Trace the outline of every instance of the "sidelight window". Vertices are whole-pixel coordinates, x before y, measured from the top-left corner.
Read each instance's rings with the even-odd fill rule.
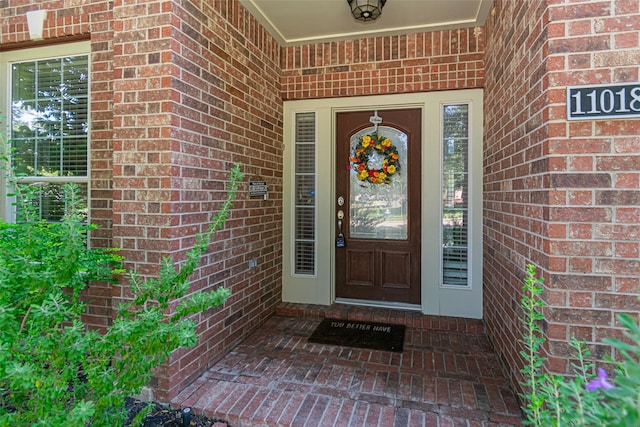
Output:
[[[470,222],[469,199],[469,104],[456,104],[454,105],[444,105],[442,111],[442,174],[441,178],[442,186],[441,234],[442,258],[441,284],[444,286],[463,287],[469,286],[469,226]]]
[[[315,193],[316,171],[316,114],[312,112],[295,114],[295,165],[294,188],[294,257],[295,273],[303,275],[314,275],[316,260],[316,238],[315,234],[316,226],[316,202]]]

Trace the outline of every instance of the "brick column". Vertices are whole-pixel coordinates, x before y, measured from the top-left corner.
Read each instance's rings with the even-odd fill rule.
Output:
[[[602,366],[605,355],[614,355],[611,348],[602,344],[602,338],[622,336],[615,316],[621,312],[638,312],[637,290],[640,283],[640,209],[640,141],[640,119],[566,121],[566,86],[639,81],[639,29],[630,23],[640,20],[638,1],[552,2],[499,0],[487,22],[487,69],[485,93],[484,195],[485,199],[484,220],[485,246],[484,251],[485,317],[488,333],[516,385],[520,379],[519,369],[523,365],[518,340],[522,335],[520,300],[525,263],[534,263],[545,280],[544,298],[548,306],[543,329],[548,340],[544,349],[549,371],[569,373],[572,354],[567,342],[573,337],[586,341],[597,364]]]
[[[156,275],[162,257],[169,256],[178,244],[172,237],[172,226],[176,224],[173,214],[172,200],[177,191],[172,185],[173,165],[172,129],[174,125],[171,80],[173,66],[171,62],[171,10],[163,10],[164,1],[129,1],[115,0],[113,8],[114,23],[113,44],[114,55],[113,64],[114,90],[113,121],[113,246],[121,248],[128,269],[134,270],[142,277]],[[127,287],[114,286],[114,307],[120,300],[128,298]],[[166,366],[157,371],[158,386],[159,390],[166,390]],[[157,397],[164,397],[161,392]]]
[[[238,2],[160,1],[114,1],[114,227],[114,246],[121,247],[130,267],[143,276],[154,276],[164,255],[180,262],[194,243],[196,233],[204,231],[225,196],[227,174],[234,162],[241,161],[248,179],[268,180],[270,200],[248,200],[244,185],[224,229],[215,238],[201,265],[190,278],[192,292],[212,290],[220,286],[228,287],[233,295],[224,306],[193,317],[198,324],[199,341],[195,348],[177,350],[167,364],[157,371],[156,398],[167,401],[234,346],[273,312],[281,298],[282,172],[282,107],[279,88],[279,46]],[[127,296],[125,288],[117,287],[114,302]],[[249,269],[248,260],[257,260],[258,267]]]

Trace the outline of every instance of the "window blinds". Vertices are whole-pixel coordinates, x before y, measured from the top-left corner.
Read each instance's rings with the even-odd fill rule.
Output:
[[[81,192],[86,199],[88,191],[89,67],[87,55],[80,55],[14,63],[11,68],[11,107],[10,132],[13,151],[13,166],[22,183],[39,183],[39,195],[36,199],[42,218],[51,221],[59,220],[64,208],[62,185],[66,182],[76,182],[80,187]]]
[[[295,206],[294,213],[294,270],[296,274],[309,275],[315,274],[315,250],[316,208],[315,191],[316,169],[315,155],[316,139],[316,120],[315,113],[296,113],[295,126],[295,157],[294,202]]]
[[[457,105],[447,105],[443,107],[442,152],[442,233],[442,284],[454,286],[469,286],[469,243],[468,239],[469,225],[469,187],[468,183],[469,169],[469,107],[466,103]]]

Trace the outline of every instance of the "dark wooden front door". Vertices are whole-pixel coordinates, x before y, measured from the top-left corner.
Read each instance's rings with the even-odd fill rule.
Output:
[[[336,297],[340,298],[420,304],[421,172],[421,109],[416,109],[377,111],[383,122],[378,125],[376,146],[365,152],[356,150],[368,145],[370,137],[374,132],[374,126],[370,121],[374,111],[337,113],[337,166],[336,193],[337,232],[341,231],[344,238],[344,247],[336,247]],[[366,167],[361,166],[364,160],[368,160]]]

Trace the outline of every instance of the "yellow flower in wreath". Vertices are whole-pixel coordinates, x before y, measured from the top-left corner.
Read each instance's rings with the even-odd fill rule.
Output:
[[[372,140],[370,136],[369,135],[365,135],[365,138],[364,136],[361,143],[362,145],[362,147],[366,149],[367,148],[370,146]]]

